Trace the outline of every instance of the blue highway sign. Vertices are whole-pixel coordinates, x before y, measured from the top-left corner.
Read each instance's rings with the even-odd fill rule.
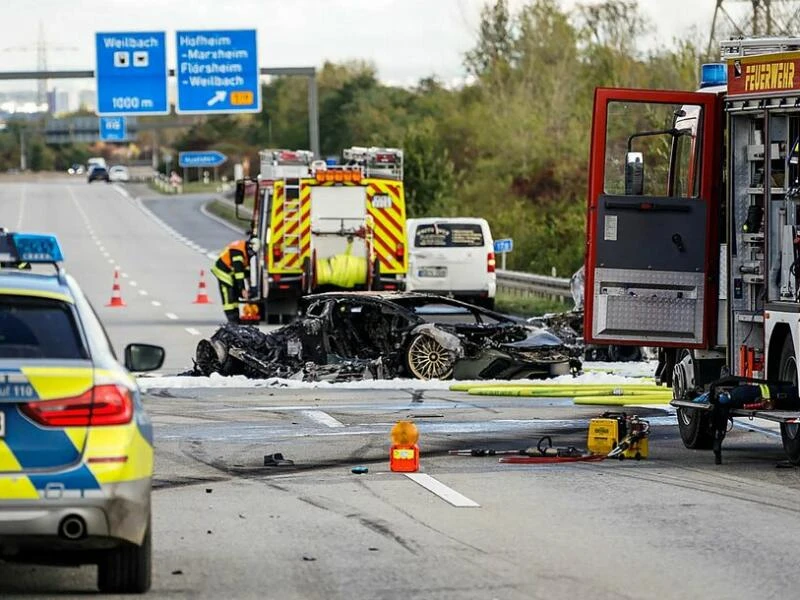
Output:
[[[219,166],[225,163],[227,159],[227,156],[217,151],[188,151],[179,153],[179,167],[214,167]]]
[[[99,136],[101,141],[123,141],[127,140],[127,125],[126,118],[122,116],[116,117],[99,117]]]
[[[241,113],[261,111],[261,93],[257,49],[256,30],[221,30],[217,31],[176,31],[177,67],[176,71],[178,98],[176,112],[181,113]]]
[[[96,33],[96,64],[95,73],[97,92],[97,114],[101,116],[128,115],[161,115],[170,113],[167,98],[167,83],[168,73],[166,61],[165,32],[132,32],[130,33]]]
[[[506,239],[499,239],[494,241],[494,252],[499,254],[502,253],[508,253],[513,251],[513,239],[508,238]]]

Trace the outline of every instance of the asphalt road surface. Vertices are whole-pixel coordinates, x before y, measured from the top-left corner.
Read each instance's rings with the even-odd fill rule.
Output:
[[[536,466],[499,464],[496,457],[452,456],[447,450],[476,447],[523,449],[549,434],[558,446],[585,446],[587,422],[603,409],[575,406],[568,400],[477,397],[440,390],[416,391],[402,385],[394,389],[326,387],[299,389],[282,387],[228,388],[150,388],[145,400],[156,424],[156,475],[154,485],[154,598],[396,599],[662,598],[791,598],[800,582],[793,550],[800,533],[800,475],[795,468],[777,468],[784,457],[775,431],[750,422],[733,429],[726,440],[723,465],[715,467],[711,453],[684,450],[672,415],[665,409],[626,408],[649,419],[653,427],[648,460]],[[186,328],[210,333],[219,320],[218,305],[192,305],[199,271],[209,259],[168,233],[135,202],[110,186],[60,183],[0,185],[0,222],[14,228],[56,232],[64,243],[69,269],[76,275],[107,324],[114,342],[149,340],[166,344],[174,371],[187,366],[184,355],[198,338]],[[94,568],[64,569],[0,564],[0,593],[3,597],[80,598],[94,593]],[[421,431],[422,470],[450,501],[479,506],[457,506],[405,475],[388,471],[389,429],[399,419],[414,419]],[[128,275],[123,284],[126,309],[106,309],[115,263]],[[280,452],[295,465],[264,467],[264,456]],[[368,466],[369,473],[354,475],[352,466]]]

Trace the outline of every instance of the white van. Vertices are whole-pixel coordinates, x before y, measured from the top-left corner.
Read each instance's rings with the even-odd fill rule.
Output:
[[[406,290],[447,295],[489,308],[494,308],[496,289],[495,259],[493,239],[487,220],[479,218],[430,218],[407,219],[407,236],[409,252],[409,267],[406,286]]]

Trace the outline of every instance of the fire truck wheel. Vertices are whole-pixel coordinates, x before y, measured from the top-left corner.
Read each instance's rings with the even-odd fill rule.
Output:
[[[415,378],[424,380],[437,379],[449,379],[453,375],[454,361],[453,354],[445,348],[436,340],[428,335],[420,334],[413,339],[408,348],[406,362],[409,373]]]
[[[781,352],[779,365],[778,378],[780,381],[789,382],[796,386],[798,382],[797,363],[793,343],[791,336],[787,336]],[[781,434],[784,450],[790,462],[795,465],[800,465],[800,425],[796,424],[784,424],[781,424]]]
[[[698,449],[707,450],[713,448],[714,434],[709,415],[702,411],[684,408],[677,408],[677,418],[680,434],[685,447],[691,449]],[[688,366],[683,362],[689,355],[689,351],[685,349],[679,349],[675,358],[672,381],[673,395],[676,399],[684,399],[689,391],[689,381],[694,379],[693,373],[686,373],[686,368],[691,368],[691,362]]]
[[[692,409],[677,408],[677,417],[680,434],[685,447],[691,449],[696,449],[707,450],[712,448],[714,439],[709,416],[701,411]]]

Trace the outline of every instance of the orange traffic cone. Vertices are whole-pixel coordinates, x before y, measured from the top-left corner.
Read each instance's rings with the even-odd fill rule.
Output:
[[[126,306],[121,296],[121,290],[119,282],[119,269],[115,268],[113,284],[112,289],[112,296],[109,303],[105,306],[110,307],[122,307]]]
[[[210,304],[212,303],[207,293],[205,279],[205,274],[204,270],[201,270],[200,275],[200,279],[196,298],[193,303],[196,304]]]

